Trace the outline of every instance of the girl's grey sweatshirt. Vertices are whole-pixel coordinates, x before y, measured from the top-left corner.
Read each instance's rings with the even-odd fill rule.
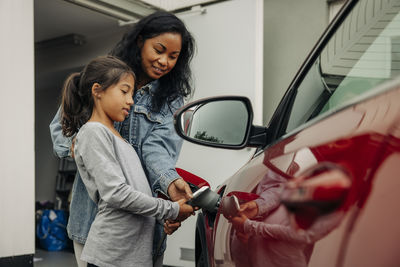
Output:
[[[151,189],[136,152],[130,144],[114,134],[103,124],[96,122],[88,122],[80,129],[75,142],[75,159],[77,166],[90,197],[98,206],[98,212],[92,225],[80,259],[102,267],[127,266],[152,266],[152,249],[155,219],[175,219],[179,212],[179,205],[176,203],[152,197]]]

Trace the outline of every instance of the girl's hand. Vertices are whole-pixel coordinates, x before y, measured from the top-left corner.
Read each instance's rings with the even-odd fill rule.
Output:
[[[179,213],[176,219],[174,220],[180,222],[184,220],[190,216],[195,214],[194,212],[194,208],[190,205],[186,204],[186,200],[185,199],[181,199],[176,202],[180,205]]]
[[[236,235],[240,242],[245,243],[243,244],[247,244],[248,243],[249,235],[238,231],[237,230]]]
[[[231,222],[233,226],[233,228],[239,232],[244,233],[244,224],[247,219],[248,219],[243,213],[239,213],[237,216],[233,217],[228,221]]]
[[[70,149],[70,154],[73,159],[74,157],[74,148],[76,136],[74,137],[73,137]]]
[[[170,235],[176,231],[181,225],[181,223],[180,222],[176,222],[168,220],[166,220],[164,224],[164,232],[169,235]]]

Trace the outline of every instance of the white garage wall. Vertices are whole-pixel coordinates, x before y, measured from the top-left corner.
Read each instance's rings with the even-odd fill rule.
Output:
[[[0,0],[0,33],[2,37],[0,47],[0,73],[2,84],[0,91],[0,122],[1,126],[0,137],[0,178],[0,258],[21,255],[34,254],[35,243],[34,238],[34,217],[34,134],[34,63],[33,30],[33,0]]]
[[[198,51],[193,63],[193,69],[195,80],[196,90],[192,100],[207,97],[221,95],[241,95],[246,96],[251,100],[255,115],[254,123],[260,125],[262,120],[262,74],[263,44],[262,40],[263,28],[263,0],[233,0],[208,6],[205,14],[182,17],[188,27],[193,34],[196,40]],[[208,181],[213,190],[223,181],[232,175],[251,158],[255,149],[231,150],[209,148],[189,143],[185,141],[178,161],[178,166],[203,178]],[[176,266],[194,266],[194,262],[178,260],[182,257],[188,257],[181,250],[194,249],[195,239],[195,217],[191,217],[183,223],[182,227],[168,239],[167,250],[164,257],[164,264]]]
[[[239,95],[246,96],[251,100],[255,117],[254,124],[261,124],[262,118],[262,42],[258,42],[262,35],[262,1],[246,0],[233,0],[207,7],[207,13],[203,15],[191,16],[183,19],[196,39],[198,50],[193,62],[193,71],[195,79],[195,93],[191,101],[206,97],[225,95]],[[251,157],[252,153],[247,149],[234,151],[223,149],[217,149],[191,144],[185,141],[178,163],[178,166],[192,172],[209,181],[213,188],[235,172]]]

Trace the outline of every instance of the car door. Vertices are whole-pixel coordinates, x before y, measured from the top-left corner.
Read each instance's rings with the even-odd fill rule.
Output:
[[[395,251],[400,244],[400,215],[392,208],[394,203],[400,203],[400,195],[395,191],[399,189],[400,153],[399,133],[400,125],[400,81],[394,78],[399,74],[400,39],[398,35],[400,0],[387,1],[349,1],[344,10],[308,59],[289,89],[268,129],[270,143],[222,186],[224,196],[236,193],[242,206],[249,202],[239,197],[247,193],[257,194],[258,214],[248,220],[236,222],[217,213],[213,235],[213,246],[210,252],[213,266],[397,266],[400,262],[399,254]]]

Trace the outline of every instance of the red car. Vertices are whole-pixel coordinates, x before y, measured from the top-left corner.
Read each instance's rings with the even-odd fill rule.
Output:
[[[214,191],[209,191],[209,200],[198,205],[203,208],[198,217],[196,232],[196,266],[400,266],[400,210],[397,206],[400,201],[400,79],[395,77],[400,74],[400,0],[361,0],[347,2],[325,32],[295,77],[274,114],[268,126],[256,126],[252,124],[252,105],[246,97],[227,96],[204,99],[188,104],[175,114],[176,131],[186,140],[203,145],[228,149],[240,149],[246,147],[258,147],[252,159]],[[180,170],[182,175],[191,178],[195,176]]]

